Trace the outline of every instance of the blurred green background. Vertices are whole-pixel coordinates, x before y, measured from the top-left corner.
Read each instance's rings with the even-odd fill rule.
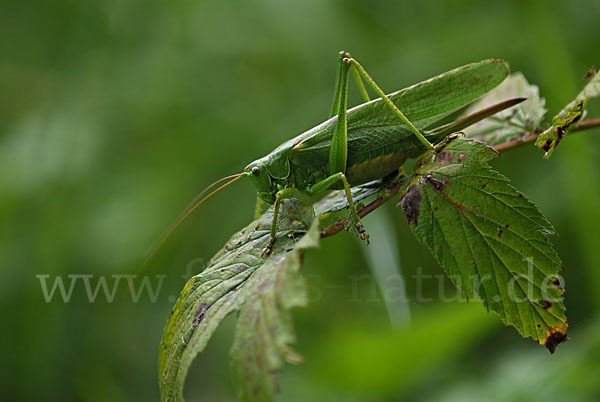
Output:
[[[168,241],[145,272],[155,288],[161,275],[167,275],[154,303],[145,295],[135,304],[122,283],[112,304],[101,295],[91,304],[80,281],[67,304],[57,295],[46,304],[38,275],[48,275],[49,287],[57,276],[92,274],[92,286],[104,274],[113,285],[113,275],[135,274],[147,249],[185,204],[205,185],[222,176],[240,171],[247,163],[328,117],[337,67],[337,51],[350,50],[386,91],[398,89],[463,64],[491,57],[503,58],[540,88],[552,116],[579,91],[588,67],[600,64],[600,3],[596,0],[549,1],[383,1],[263,0],[241,1],[91,1],[59,0],[0,2],[0,273],[1,338],[0,365],[0,401],[157,401],[157,346],[174,297],[202,262],[186,268],[191,261],[208,260],[232,234],[252,218],[255,194],[250,182],[238,182],[206,204]],[[600,234],[600,129],[565,139],[549,163],[531,146],[508,153],[494,164],[538,205],[561,233],[553,240],[564,262],[571,341],[559,347],[555,355],[485,313],[480,303],[442,303],[437,278],[424,281],[427,302],[418,302],[415,274],[436,275],[443,273],[426,250],[415,241],[400,210],[389,204],[364,221],[374,239],[397,250],[409,303],[385,303],[372,268],[394,272],[399,267],[382,260],[387,246],[368,256],[347,232],[326,240],[320,250],[307,253],[304,271],[310,284],[311,306],[295,311],[299,351],[307,358],[304,366],[288,367],[282,376],[282,401],[600,401]],[[192,366],[185,391],[189,401],[235,401],[227,360],[234,320],[231,316],[216,333],[206,352]],[[590,117],[600,117],[599,102],[590,104]],[[453,293],[447,281],[441,280],[448,298]],[[360,99],[352,88],[352,101]]]

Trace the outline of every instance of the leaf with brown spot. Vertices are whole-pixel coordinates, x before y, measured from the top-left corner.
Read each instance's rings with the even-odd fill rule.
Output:
[[[562,298],[565,287],[556,285],[561,269],[561,262],[549,239],[555,230],[534,204],[509,184],[508,179],[491,168],[487,162],[497,154],[485,144],[460,137],[450,140],[443,149],[445,156],[442,160],[436,152],[426,153],[417,163],[414,174],[407,182],[400,204],[404,206],[407,199],[418,191],[422,198],[419,205],[418,223],[410,226],[418,239],[427,246],[464,297],[469,299],[477,297],[482,299],[487,309],[498,313],[504,323],[514,326],[523,336],[533,338],[553,352],[557,344],[566,339],[567,322]],[[410,223],[414,222],[412,214],[407,216]]]
[[[563,110],[560,114],[554,117],[552,126],[540,134],[536,140],[535,145],[545,151],[545,157],[549,158],[560,142],[572,127],[582,118],[585,108],[587,102],[582,100],[575,104],[572,108]]]
[[[422,199],[421,192],[417,185],[412,185],[408,190],[403,196],[398,204],[402,209],[407,218],[409,225],[418,226],[418,219],[420,212],[420,206]]]
[[[587,104],[589,100],[600,96],[600,75],[592,68],[585,77],[590,78],[586,85],[573,101],[563,108],[552,120],[552,126],[540,134],[536,140],[535,145],[539,148],[545,151],[544,157],[549,158],[564,136],[583,118]]]
[[[314,219],[312,209],[294,200],[285,200],[282,204],[277,241],[274,252],[266,258],[261,257],[262,250],[268,245],[272,208],[230,239],[227,244],[211,261],[205,270],[188,281],[173,309],[164,331],[159,354],[159,382],[162,401],[183,400],[183,389],[189,367],[198,353],[202,352],[213,333],[222,320],[232,312],[239,312],[231,356],[231,360],[240,398],[245,401],[273,401],[277,388],[276,373],[282,369],[285,360],[299,361],[298,355],[294,354],[289,345],[295,341],[289,308],[306,305],[306,291],[304,281],[299,272],[302,255],[305,249],[317,247],[319,242],[318,220]]]

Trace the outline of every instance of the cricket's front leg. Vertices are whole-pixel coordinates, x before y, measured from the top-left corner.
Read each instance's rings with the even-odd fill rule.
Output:
[[[273,210],[273,215],[270,230],[270,236],[268,246],[263,250],[262,255],[263,257],[270,254],[273,250],[274,243],[275,244],[278,226],[278,219],[280,211],[281,202],[283,199],[296,198],[301,199],[302,194],[293,187],[288,187],[278,191],[275,195],[275,200]]]
[[[269,242],[266,248],[262,252],[260,257],[264,257],[272,252],[274,244],[276,240],[277,228],[277,223],[281,202],[284,194],[280,191],[276,193],[273,214],[270,230],[270,237]]]

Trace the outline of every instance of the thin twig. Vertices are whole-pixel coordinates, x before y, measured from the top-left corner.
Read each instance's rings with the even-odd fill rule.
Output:
[[[525,137],[519,138],[509,141],[505,143],[494,146],[494,150],[495,149],[500,152],[520,147],[520,146],[534,142],[543,131],[540,131],[533,134],[529,135]],[[591,119],[582,121],[574,127],[569,131],[570,133],[587,130],[593,128],[600,127],[600,118],[595,119]]]

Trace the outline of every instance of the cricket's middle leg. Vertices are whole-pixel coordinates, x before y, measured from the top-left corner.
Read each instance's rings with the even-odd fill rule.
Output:
[[[346,176],[340,172],[332,175],[314,184],[309,190],[309,194],[316,195],[330,188],[335,184],[341,181],[343,185],[346,197],[348,201],[350,212],[350,217],[359,236],[363,240],[369,245],[369,236],[364,227],[356,210],[356,207],[352,198],[351,188]]]

